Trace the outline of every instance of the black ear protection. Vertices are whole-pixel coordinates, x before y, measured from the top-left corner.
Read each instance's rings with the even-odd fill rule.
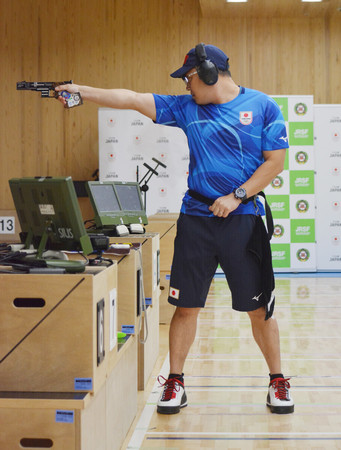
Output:
[[[199,43],[201,44],[196,45],[195,50],[196,56],[199,63],[196,67],[197,72],[199,77],[205,84],[210,85],[214,85],[218,80],[218,69],[216,65],[211,61],[207,58],[207,56],[204,43]]]

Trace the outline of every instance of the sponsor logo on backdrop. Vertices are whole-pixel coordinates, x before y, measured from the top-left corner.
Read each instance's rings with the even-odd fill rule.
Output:
[[[289,122],[289,141],[291,146],[301,146],[313,145],[314,143],[313,126],[313,122]]]
[[[298,226],[296,229],[296,236],[307,236],[311,234],[311,227],[309,226]]]
[[[296,254],[298,260],[302,262],[305,262],[309,260],[310,254],[308,250],[304,248],[300,249],[299,249]]]
[[[133,138],[134,143],[138,145],[142,143],[142,139],[141,136],[137,135],[136,134]]]
[[[341,262],[341,255],[333,255],[331,256],[329,261],[332,262]]]
[[[239,119],[241,124],[244,125],[248,125],[252,123],[253,119],[253,112],[251,111],[240,111],[239,114]]]
[[[144,122],[140,119],[136,119],[131,122],[131,126],[143,126],[144,124]]]
[[[110,144],[114,143],[115,144],[119,142],[117,138],[113,137],[110,137],[106,139],[105,142],[106,144]]]
[[[333,200],[332,205],[333,210],[339,210],[340,208],[340,202],[338,201],[334,201]]]
[[[156,142],[156,143],[161,144],[167,144],[169,143],[169,139],[166,137],[159,137]]]
[[[186,155],[182,156],[181,160],[184,161],[188,161],[190,159],[189,156],[190,155]]]
[[[114,118],[110,118],[110,116],[107,120],[107,126],[110,127],[114,127],[116,123],[116,120]]]
[[[276,201],[272,202],[270,206],[272,211],[279,212],[284,212],[285,208],[285,202],[274,202]]]
[[[280,176],[275,177],[272,181],[271,184],[271,185],[273,188],[278,189],[282,188],[282,187],[284,183],[283,178]]]
[[[164,172],[158,172],[158,178],[169,178],[169,174],[163,171]]]
[[[330,119],[330,123],[341,123],[341,117],[339,116],[334,116]]]
[[[297,139],[308,139],[309,137],[309,129],[296,129],[294,132],[294,138]]]
[[[164,152],[163,152],[159,154],[159,158],[160,162],[161,162],[165,163],[167,160],[167,158],[168,154]]]
[[[336,167],[332,168],[332,173],[335,177],[336,176],[340,175],[340,169],[339,167]]]
[[[306,164],[308,161],[308,154],[306,152],[300,151],[296,153],[295,158],[296,162],[299,164]]]
[[[283,236],[284,235],[284,231],[285,231],[283,226],[279,224],[275,224],[277,225],[274,225],[274,230],[273,235],[275,238],[279,238]]]
[[[308,211],[309,207],[309,203],[305,200],[298,200],[296,204],[296,210],[301,213],[304,213]]]
[[[162,196],[166,196],[167,192],[167,189],[165,187],[161,187],[160,189],[159,187],[159,195]]]
[[[116,158],[116,154],[113,152],[109,152],[108,155],[107,154],[109,160],[114,161]]]
[[[274,267],[290,267],[290,244],[278,244],[272,243],[271,246],[272,258],[274,265]]]
[[[303,244],[308,242],[315,243],[315,223],[314,219],[307,219],[303,220],[299,219],[292,219],[290,223],[291,227],[291,238],[292,242],[301,243],[300,245],[305,245]]]
[[[329,156],[331,158],[337,158],[341,157],[341,152],[337,150],[332,152],[331,152]]]
[[[341,222],[339,220],[335,220],[330,223],[330,227],[341,227]]]
[[[272,252],[272,257],[273,259],[278,261],[283,260],[286,258],[286,252],[283,250],[276,250]]]
[[[118,178],[118,174],[115,172],[108,172],[105,177],[105,178],[109,180]]]
[[[309,187],[310,183],[310,178],[308,177],[297,177],[295,180],[295,187]]]
[[[162,213],[160,214],[168,213],[170,212],[168,208],[166,207],[160,207],[157,209],[157,213]]]
[[[134,154],[133,156],[132,154],[131,161],[143,161],[144,159],[144,157],[140,154]]]
[[[334,187],[333,185],[330,189],[330,192],[341,192],[341,186],[334,185]]]
[[[289,195],[277,195],[277,191],[273,194],[269,194],[267,198],[268,203],[273,213],[275,219],[283,218],[289,218],[290,216],[290,212]]]
[[[294,107],[294,110],[297,115],[302,116],[306,114],[308,109],[306,104],[299,102],[301,103],[297,103]]]

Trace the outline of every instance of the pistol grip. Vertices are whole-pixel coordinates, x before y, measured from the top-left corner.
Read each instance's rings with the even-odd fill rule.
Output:
[[[58,93],[57,97],[60,96],[62,96],[65,100],[66,101],[65,108],[69,108],[68,109],[76,106],[80,106],[83,103],[82,98],[79,92],[75,93],[70,93],[67,91],[62,91]]]

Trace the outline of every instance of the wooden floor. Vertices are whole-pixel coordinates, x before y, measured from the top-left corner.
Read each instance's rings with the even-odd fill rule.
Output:
[[[161,325],[160,356],[146,390],[139,393],[139,412],[122,449],[341,449],[341,277],[276,277],[276,305],[275,314],[280,326],[282,363],[285,376],[291,377],[292,394],[295,401],[295,414],[283,415],[271,414],[265,404],[267,392],[268,370],[260,352],[252,338],[248,315],[231,311],[231,298],[224,279],[215,279],[211,287],[206,307],[200,312],[197,335],[185,365],[185,383],[189,406],[182,409],[178,415],[169,416],[156,414],[156,405],[160,390],[156,378],[160,373],[168,377],[168,326]]]

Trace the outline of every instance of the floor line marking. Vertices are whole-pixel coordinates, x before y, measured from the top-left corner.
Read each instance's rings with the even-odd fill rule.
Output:
[[[268,377],[263,375],[188,375],[187,374],[186,379],[191,378],[234,378],[244,378],[242,379],[249,378],[260,378],[268,380]],[[341,375],[292,375],[288,375],[289,378],[306,379],[328,378],[341,378]]]
[[[284,339],[341,339],[341,336],[281,336],[281,340]],[[196,339],[247,339],[254,340],[253,336],[197,336]]]
[[[187,358],[186,361],[196,361],[200,362],[207,361],[221,362],[226,361],[264,361],[264,358],[211,358]],[[307,361],[341,361],[340,357],[338,358],[306,358],[308,359],[302,358],[302,360]],[[293,359],[291,358],[281,358],[282,361],[293,361]]]
[[[282,436],[284,437],[288,435],[291,436],[340,436],[341,439],[341,432],[288,432],[290,431],[282,432],[179,432],[181,431],[171,432],[149,431],[145,434],[149,435],[172,436],[194,436],[192,435],[201,436],[242,436]]]
[[[194,437],[164,437],[148,436],[146,440],[160,440],[160,441],[164,440],[193,441],[195,440],[200,441],[337,441],[341,440],[341,437],[318,437],[314,438],[306,437],[249,437],[201,437],[198,438]]]

